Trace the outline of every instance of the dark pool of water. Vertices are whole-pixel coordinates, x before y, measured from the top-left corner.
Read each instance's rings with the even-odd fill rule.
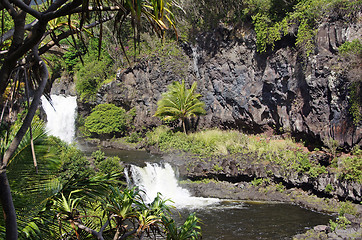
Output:
[[[327,224],[332,217],[331,216],[315,212],[294,205],[279,203],[263,203],[232,201],[225,201],[215,206],[210,206],[197,209],[183,209],[179,210],[181,217],[178,222],[184,221],[187,215],[194,211],[202,221],[202,234],[204,240],[240,240],[269,239],[273,240],[280,239],[292,239],[292,236],[306,231],[314,226],[321,224]],[[140,166],[144,166],[146,162],[157,162],[161,161],[161,157],[157,155],[153,155],[143,151],[137,151],[102,149],[107,156],[119,156],[122,161]],[[91,154],[91,152],[97,150],[96,148],[83,148],[86,154]],[[173,215],[177,218],[178,214]]]
[[[122,162],[132,164],[143,167],[147,161],[152,163],[161,161],[162,159],[160,155],[154,155],[149,153],[145,151],[137,150],[122,150],[114,149],[102,148],[104,149],[100,149],[105,153],[106,156],[118,156]],[[92,147],[80,146],[80,149],[87,155],[91,155],[92,151],[97,151],[99,148]]]
[[[260,239],[292,239],[292,236],[306,231],[314,226],[321,224],[327,224],[332,217],[331,216],[315,212],[293,205],[280,203],[256,203],[241,202],[237,203],[223,203],[222,205],[214,207],[207,207],[200,209],[184,209],[180,210],[181,216],[186,217],[189,213],[194,212],[202,221],[202,231],[203,239],[210,240],[239,240],[243,239],[247,240]]]

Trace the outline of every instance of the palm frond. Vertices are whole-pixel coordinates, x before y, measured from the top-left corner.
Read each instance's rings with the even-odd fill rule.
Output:
[[[181,83],[177,82],[178,81],[174,82],[167,87],[168,91],[162,94],[162,99],[157,102],[158,107],[154,115],[160,118],[165,121],[172,121],[177,120],[181,118],[184,129],[186,133],[185,123],[185,119],[191,117],[202,115],[206,113],[205,108],[204,110],[205,104],[198,99],[201,98],[201,94],[196,93],[197,84],[195,81],[188,90],[186,87],[184,79]]]

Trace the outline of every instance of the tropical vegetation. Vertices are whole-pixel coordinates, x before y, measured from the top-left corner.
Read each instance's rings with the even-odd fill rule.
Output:
[[[196,155],[197,158],[206,160],[215,157],[220,157],[240,154],[244,154],[250,156],[254,163],[268,164],[269,163],[278,165],[286,171],[294,171],[307,174],[313,178],[328,171],[338,173],[340,179],[355,181],[361,183],[362,181],[362,151],[356,149],[351,156],[340,156],[334,155],[329,168],[326,167],[315,161],[311,160],[310,156],[312,153],[305,149],[305,147],[291,138],[281,139],[271,139],[262,135],[248,135],[235,130],[223,131],[218,129],[204,130],[186,135],[173,130],[169,127],[165,126],[160,126],[147,133],[146,141],[149,145],[158,147],[162,151],[170,153],[175,152],[180,152]]]
[[[328,12],[333,12],[336,18],[343,16],[344,20],[352,19],[361,12],[361,0],[297,0],[293,1],[271,0],[245,0],[236,5],[234,1],[185,1],[185,8],[173,11],[174,1],[151,0],[95,1],[75,1],[69,0],[45,1],[41,4],[30,5],[30,1],[0,0],[0,9],[2,14],[0,48],[0,85],[1,103],[0,200],[4,213],[0,228],[2,235],[6,230],[6,239],[29,238],[38,239],[63,236],[74,238],[94,236],[100,239],[110,236],[123,239],[131,235],[137,238],[160,231],[168,239],[196,239],[200,236],[198,219],[192,214],[183,225],[178,227],[170,217],[166,201],[159,196],[153,203],[144,203],[137,189],[125,189],[121,183],[118,168],[120,159],[98,156],[88,159],[76,147],[46,136],[42,123],[35,118],[41,95],[45,94],[49,99],[50,81],[58,77],[62,71],[66,71],[76,79],[77,92],[83,102],[94,102],[98,90],[105,83],[112,80],[118,68],[124,68],[136,61],[137,54],[146,53],[156,45],[155,56],[163,61],[163,66],[167,65],[167,54],[179,55],[180,48],[176,47],[177,32],[173,40],[167,40],[167,30],[175,28],[175,16],[184,16],[186,20],[181,26],[183,40],[192,40],[196,32],[201,32],[219,24],[231,25],[251,21],[255,30],[257,46],[259,53],[274,49],[281,38],[290,37],[291,42],[307,56],[313,52],[317,23]],[[220,134],[213,131],[187,135],[162,127],[147,135],[149,144],[155,144],[163,150],[179,150],[208,155],[256,152],[262,161],[272,161],[311,175],[326,171],[323,167],[309,160],[307,154],[297,147],[275,141],[247,136],[233,132]],[[187,90],[184,81],[171,84],[161,100],[156,115],[166,121],[181,120],[183,131],[187,131],[187,119],[205,113],[204,104],[200,101],[201,95],[196,93],[196,82]],[[129,119],[123,109],[102,105],[94,110],[84,121],[85,132],[93,136],[125,134],[128,129]],[[335,159],[332,163],[343,179],[361,182],[361,153],[357,148],[351,156]],[[351,68],[346,68],[350,73],[360,65],[360,42],[354,41],[340,46],[340,56],[348,62],[357,63]],[[361,84],[358,78],[350,87],[350,112],[356,125],[360,124],[361,116],[360,92]],[[151,28],[162,40],[156,44],[152,35],[146,35],[151,41],[140,41],[144,31]],[[15,123],[11,117],[18,109],[26,109]],[[184,75],[187,68],[181,58],[180,75]],[[138,135],[131,135],[130,140],[137,141]],[[274,148],[280,144],[279,152]],[[208,5],[200,10],[200,5]],[[132,62],[128,56],[134,57]]]
[[[76,37],[82,41],[85,33],[96,34],[88,30],[98,26],[100,31],[96,33],[99,40],[99,53],[102,42],[103,23],[113,19],[116,32],[120,35],[124,21],[130,19],[134,30],[134,43],[139,42],[142,15],[151,22],[151,26],[157,34],[163,37],[168,27],[174,28],[172,11],[168,11],[172,4],[168,1],[147,1],[143,0],[115,2],[109,1],[77,1],[65,0],[53,2],[44,2],[40,4],[30,5],[30,1],[14,1],[10,2],[2,0],[0,8],[2,15],[2,21],[0,47],[2,51],[0,57],[1,66],[0,71],[0,92],[3,109],[7,113],[12,110],[12,105],[19,99],[23,99],[21,92],[23,88],[14,88],[24,82],[26,91],[28,95],[27,99],[28,111],[21,125],[12,141],[1,155],[0,164],[0,201],[5,214],[7,239],[17,239],[18,235],[15,210],[6,172],[10,160],[17,150],[31,123],[40,102],[40,97],[44,94],[49,97],[50,87],[46,88],[49,77],[49,72],[46,62],[39,56],[48,52],[55,46],[60,46],[59,42],[64,39],[70,39],[76,49],[77,45]],[[33,94],[31,105],[29,98],[30,90]],[[4,94],[10,90],[11,94]],[[4,119],[2,113],[1,124]]]
[[[118,107],[113,104],[99,104],[94,108],[89,116],[85,120],[85,130],[92,134],[96,134],[97,136],[101,136],[107,134],[111,137],[116,134],[121,135],[125,133],[127,125],[126,117],[126,111],[122,108]]]
[[[206,112],[204,108],[205,104],[198,99],[201,98],[201,94],[196,93],[197,84],[195,81],[192,85],[190,89],[186,88],[185,82],[183,79],[182,84],[176,81],[168,86],[168,91],[162,94],[162,99],[157,102],[158,106],[154,116],[160,117],[163,121],[171,121],[180,120],[185,134],[187,132],[186,123],[188,118],[197,116],[205,114]]]
[[[172,220],[171,207],[159,194],[151,203],[144,202],[141,194],[137,188],[130,189],[126,188],[122,180],[122,168],[118,157],[105,157],[104,153],[99,150],[92,153],[94,165],[91,164],[92,160],[86,158],[79,149],[56,138],[47,136],[43,122],[35,117],[32,126],[32,136],[38,164],[38,173],[34,172],[29,130],[22,140],[18,149],[11,159],[7,170],[14,198],[14,204],[18,218],[19,230],[19,236],[23,239],[44,239],[77,238],[83,239],[91,237],[98,239],[104,239],[110,237],[118,239],[125,239],[130,236],[140,240],[145,236],[157,236],[161,235],[166,239],[199,239],[201,235],[199,223],[199,219],[194,215],[190,216],[183,225],[178,225]],[[7,141],[2,134],[1,149],[3,153],[20,124],[18,122],[11,133],[1,132],[8,136]],[[0,236],[5,237],[4,219],[0,217]],[[187,238],[183,238],[187,232]]]

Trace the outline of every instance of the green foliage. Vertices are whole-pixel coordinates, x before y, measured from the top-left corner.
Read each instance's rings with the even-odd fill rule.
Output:
[[[352,223],[344,216],[340,216],[335,220],[337,221],[330,220],[329,223],[332,231],[334,231],[338,228],[346,229],[346,226]]]
[[[120,165],[120,159],[118,156],[114,156],[112,157],[108,157],[102,161],[97,164],[97,168],[98,167],[100,172],[108,174],[113,172],[122,173],[123,173],[124,168]]]
[[[126,111],[122,108],[118,107],[113,104],[99,104],[93,109],[91,114],[85,119],[85,124],[84,124],[86,131],[89,131],[93,135],[100,136],[98,135],[103,135],[107,134],[112,136],[119,135],[124,135],[127,127],[126,120]]]
[[[299,170],[301,172],[307,172],[311,169],[312,165],[309,160],[308,155],[300,152],[297,152],[296,156],[298,161],[299,161],[298,171]]]
[[[185,81],[183,80],[181,84],[177,81],[168,86],[168,91],[162,94],[162,99],[158,101],[157,106],[158,104],[157,110],[154,116],[160,117],[164,121],[170,121],[181,120],[184,131],[186,134],[186,129],[185,122],[188,118],[205,114],[206,112],[204,108],[205,104],[198,99],[202,96],[196,93],[197,84],[195,81],[192,85],[190,89],[186,89]]]
[[[361,57],[362,53],[362,44],[359,39],[356,39],[350,42],[348,41],[342,44],[339,48],[339,54],[343,56],[360,55]]]
[[[140,134],[136,132],[131,132],[130,134],[126,139],[127,142],[132,143],[138,143],[141,138]]]
[[[268,46],[274,47],[276,41],[289,34],[293,34],[296,35],[296,46],[303,50],[307,56],[313,52],[314,48],[314,38],[317,32],[316,26],[319,20],[327,14],[335,11],[335,9],[342,9],[347,12],[357,12],[361,5],[361,3],[357,1],[337,0],[308,0],[292,1],[270,0],[263,1],[259,0],[246,0],[243,15],[252,17],[257,38],[257,47],[259,52],[265,52]]]
[[[280,182],[280,184],[279,182],[276,186],[276,190],[279,192],[283,193],[285,190],[286,189],[284,185]]]
[[[80,57],[82,57],[86,52],[86,48],[84,44],[79,40],[77,41],[76,42],[76,47],[72,45],[67,45],[69,46],[65,53],[63,54],[63,58],[65,65],[66,69],[69,73],[73,73],[74,71],[75,66],[80,62]],[[61,44],[65,44],[70,43],[68,42],[73,40],[63,40],[62,39]]]
[[[254,178],[251,182],[252,185],[256,187],[262,185],[264,181],[263,180],[262,178]]]
[[[99,150],[92,152],[91,157],[92,155],[92,158],[96,161],[94,162],[99,163],[105,159],[105,153],[101,150],[99,148]]]
[[[350,90],[349,97],[350,95],[349,101],[350,105],[349,109],[349,113],[352,115],[353,119],[353,123],[357,126],[360,122],[362,119],[362,101],[361,96],[362,82],[353,82],[350,87],[349,90]]]
[[[103,62],[99,61],[92,61],[85,63],[84,67],[83,67],[77,72],[76,89],[82,101],[86,102],[95,100],[96,94],[99,88],[101,83],[107,78],[107,66]]]
[[[167,239],[177,239],[181,240],[192,239],[199,239],[201,235],[199,221],[195,214],[191,214],[182,225],[177,226],[170,213],[170,207],[166,204],[168,200],[163,200],[159,194],[151,203],[147,204],[143,201],[138,188],[128,189],[122,189],[114,185],[109,185],[101,192],[89,188],[83,189],[76,189],[66,194],[61,193],[55,196],[48,202],[47,209],[59,222],[59,228],[55,228],[52,236],[62,235],[66,231],[67,235],[75,237],[86,233],[80,224],[86,224],[86,226],[94,231],[102,233],[99,229],[103,226],[108,226],[108,224],[103,225],[107,219],[111,221],[107,230],[102,236],[119,236],[122,240],[131,237],[137,239],[143,239],[143,234],[152,237],[160,233]],[[87,190],[91,197],[86,199],[83,195]],[[128,224],[132,221],[132,227]],[[95,214],[87,214],[93,212]]]
[[[196,217],[196,213],[191,213],[186,220],[183,225],[179,226],[176,225],[174,220],[163,216],[162,220],[165,226],[167,233],[166,239],[169,240],[194,240],[201,239],[201,228],[198,224],[200,223],[200,219]]]
[[[333,191],[334,191],[334,189],[332,185],[331,184],[327,184],[324,191],[329,194],[330,193]]]
[[[344,216],[346,214],[356,215],[358,212],[355,207],[351,202],[347,201],[346,202],[342,202],[338,212],[339,216]]]
[[[341,162],[339,167],[341,172],[340,174],[340,178],[349,181],[356,181],[360,183],[362,183],[362,158],[360,154],[359,156],[355,156],[345,157],[341,159]]]
[[[12,191],[12,195],[17,216],[18,222],[19,232],[26,231],[31,231],[38,232],[37,228],[28,223],[29,219],[35,217],[37,212],[41,210],[43,206],[41,202],[52,194],[52,190],[50,186],[58,184],[57,173],[61,164],[59,156],[55,154],[54,149],[46,134],[45,125],[39,118],[35,117],[32,122],[32,136],[37,164],[37,172],[34,166],[34,160],[32,156],[30,131],[27,132],[16,151],[10,160],[7,170],[7,174]],[[9,136],[6,131],[2,131],[0,137],[0,144],[1,154],[7,149],[15,134],[20,126],[20,121],[11,127]],[[0,225],[4,226],[3,215],[0,215]],[[0,239],[3,231],[0,227]]]
[[[218,165],[219,164],[215,164],[213,167],[213,168],[216,172],[220,172],[223,171],[223,167]]]
[[[66,143],[55,137],[50,137],[50,143],[54,146],[55,150],[55,154],[61,159],[61,166],[57,175],[58,175],[61,182],[65,182],[73,178],[77,179],[90,177],[90,176],[94,175],[94,171],[89,162],[82,151],[75,146],[74,145],[70,145]]]
[[[110,76],[115,74],[115,70],[111,67],[112,61],[107,51],[104,50],[104,41],[101,50],[101,55],[102,56],[98,57],[98,39],[94,38],[90,38],[88,44],[87,50],[82,43],[77,43],[80,47],[76,49],[71,45],[68,50],[64,55],[64,59],[67,70],[71,73],[75,72],[76,78],[76,89],[82,101],[87,102],[95,100],[95,96],[98,90],[106,79],[110,78]],[[80,61],[80,57],[82,57],[82,62]]]
[[[165,152],[180,151],[196,154],[201,157],[221,156],[229,154],[235,154],[239,153],[255,155],[254,161],[264,164],[270,162],[281,166],[286,172],[291,170],[308,174],[310,177],[315,178],[322,174],[327,173],[327,169],[319,164],[310,161],[309,157],[310,153],[304,151],[295,143],[291,139],[283,140],[267,140],[258,136],[246,135],[236,131],[209,130],[193,133],[187,135],[180,132],[174,132],[169,128],[165,126],[160,126],[152,132],[148,132],[146,140],[147,144],[152,145],[156,145],[160,150]]]
[[[91,155],[95,162],[96,167],[100,170],[98,171],[105,174],[115,173],[114,172],[122,174],[124,169],[123,166],[120,165],[120,158],[117,156],[109,157],[105,157],[105,153],[103,151],[99,150],[92,152],[92,154]]]

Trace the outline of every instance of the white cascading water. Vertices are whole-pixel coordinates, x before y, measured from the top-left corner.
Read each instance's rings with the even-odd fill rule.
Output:
[[[48,102],[44,96],[42,98],[42,105],[45,112],[47,116],[47,122],[46,127],[50,134],[60,138],[62,140],[68,142],[66,143],[70,143],[74,140],[75,130],[75,120],[77,104],[75,96],[51,95],[53,106]]]
[[[162,195],[163,199],[169,199],[174,202],[170,204],[178,208],[194,208],[201,207],[213,204],[220,202],[220,200],[215,198],[209,198],[193,197],[188,190],[184,189],[179,186],[175,173],[171,165],[166,163],[164,166],[154,163],[147,163],[147,165],[142,168],[137,166],[131,165],[130,170],[130,176],[125,170],[128,185],[134,185],[138,186],[141,190],[145,192],[145,196],[142,196],[146,202],[151,202],[156,196],[159,191]]]
[[[194,70],[197,78],[200,78],[200,75],[198,66],[198,62],[199,56],[197,50],[197,46],[193,46],[192,48],[193,62]]]

